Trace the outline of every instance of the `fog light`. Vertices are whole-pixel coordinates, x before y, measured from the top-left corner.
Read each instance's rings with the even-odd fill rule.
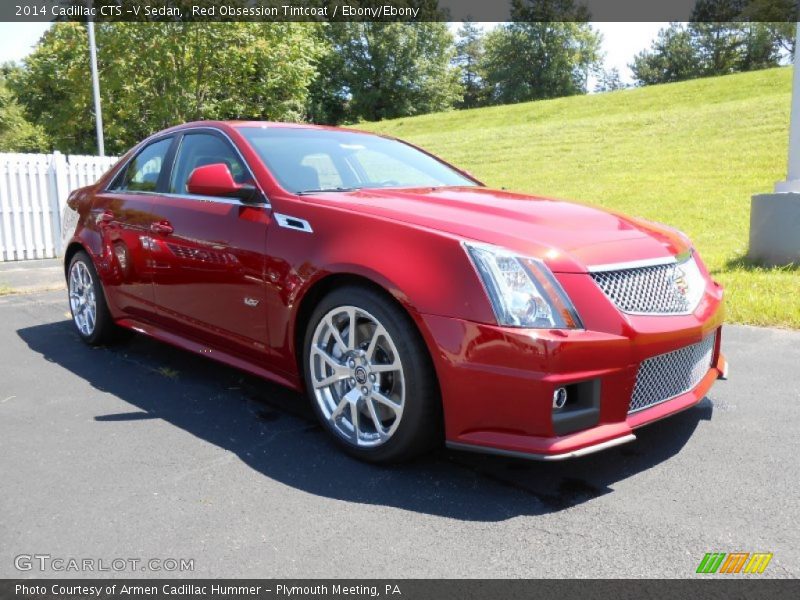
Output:
[[[563,387],[559,387],[554,391],[553,398],[553,405],[554,409],[561,409],[565,406],[567,399],[567,390]]]

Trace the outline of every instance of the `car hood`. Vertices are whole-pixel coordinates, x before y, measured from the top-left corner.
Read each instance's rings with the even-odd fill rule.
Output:
[[[345,206],[355,211],[400,221],[469,239],[505,247],[522,255],[540,258],[553,270],[559,272],[585,272],[588,268],[617,263],[669,257],[685,252],[690,247],[685,238],[671,228],[579,203],[477,187],[366,189],[350,192],[317,194],[308,200],[328,205]]]

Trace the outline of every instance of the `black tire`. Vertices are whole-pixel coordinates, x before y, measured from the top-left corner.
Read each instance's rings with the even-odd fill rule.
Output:
[[[412,319],[395,301],[380,292],[365,286],[349,285],[333,291],[323,298],[312,313],[305,332],[302,358],[305,386],[314,411],[323,426],[346,452],[359,459],[374,463],[393,463],[408,460],[425,453],[443,442],[443,420],[438,382],[427,348]],[[369,313],[377,319],[391,337],[402,364],[405,393],[405,400],[399,424],[389,439],[380,445],[372,447],[361,447],[346,439],[335,428],[324,414],[313,390],[310,360],[311,347],[316,329],[320,322],[330,311],[342,306],[354,306]]]
[[[72,257],[67,272],[68,299],[75,329],[82,340],[89,345],[94,346],[106,344],[121,338],[121,329],[114,322],[109,312],[103,288],[93,263],[87,253],[81,249]],[[96,308],[93,328],[88,333],[79,327],[76,311],[71,300],[73,288],[71,281],[73,270],[78,263],[82,263],[91,279],[91,283]]]

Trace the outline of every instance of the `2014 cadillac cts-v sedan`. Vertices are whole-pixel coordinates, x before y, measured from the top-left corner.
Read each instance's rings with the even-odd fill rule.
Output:
[[[724,295],[686,236],[668,227],[571,202],[488,189],[471,175],[405,142],[356,131],[300,125],[256,122],[198,122],[158,132],[132,149],[96,184],[73,192],[68,200],[65,266],[71,312],[79,335],[91,345],[105,342],[124,327],[306,392],[322,424],[342,447],[359,458],[379,462],[409,458],[445,440],[450,447],[543,459],[575,457],[632,440],[636,428],[697,404],[727,367],[720,350]]]

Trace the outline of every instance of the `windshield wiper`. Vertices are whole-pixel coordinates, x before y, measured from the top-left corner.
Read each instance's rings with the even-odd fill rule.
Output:
[[[306,195],[316,193],[341,192],[345,192],[358,191],[361,187],[335,187],[337,188],[315,189],[303,190],[295,193],[298,195]]]

